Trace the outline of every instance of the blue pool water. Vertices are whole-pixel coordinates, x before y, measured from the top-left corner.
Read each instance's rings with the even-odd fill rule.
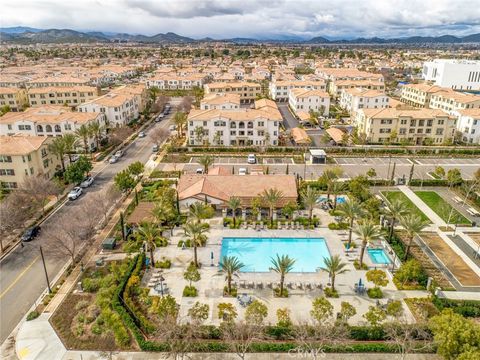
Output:
[[[346,200],[347,199],[343,196],[338,196],[337,199],[337,204],[341,204],[345,202]],[[323,195],[319,197],[316,202],[319,203],[321,203],[327,201],[327,196],[323,196]],[[331,196],[330,198],[333,203],[334,200],[334,196]]]
[[[226,256],[236,256],[245,266],[241,272],[268,272],[271,266],[271,258],[277,255],[288,255],[296,261],[292,272],[314,272],[320,267],[324,266],[323,258],[329,258],[330,254],[324,238],[242,238],[224,237],[222,242],[221,257]]]
[[[378,264],[390,264],[391,262],[390,258],[389,258],[384,249],[367,249],[367,251],[373,263]]]

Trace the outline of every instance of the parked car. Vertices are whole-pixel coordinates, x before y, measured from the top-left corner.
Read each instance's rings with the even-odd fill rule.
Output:
[[[83,192],[82,188],[80,187],[75,187],[69,192],[68,197],[68,199],[71,200],[75,200],[79,197],[80,197]]]
[[[109,160],[109,163],[112,164],[117,162],[118,160],[118,158],[114,155],[112,155]]]
[[[88,176],[81,182],[80,187],[83,188],[87,188],[93,183],[94,179],[93,177],[89,176]]]
[[[139,132],[138,137],[140,138],[144,138],[146,136],[145,132],[141,131],[143,132]]]
[[[21,241],[26,242],[28,242],[34,239],[40,232],[40,226],[35,226],[28,228],[23,234],[21,237]]]
[[[247,169],[245,168],[239,168],[238,176],[239,175],[247,175]]]
[[[250,164],[255,164],[257,162],[255,154],[249,154],[247,159],[247,163]]]
[[[152,152],[158,152],[159,150],[159,149],[158,145],[153,145],[152,148]]]
[[[124,151],[122,150],[118,150],[115,154],[116,157],[119,158],[123,156],[124,155]]]
[[[196,174],[203,174],[204,172],[203,168],[197,168],[196,170]]]
[[[77,154],[73,154],[75,155],[71,155],[71,162],[76,162],[79,158],[80,156]]]

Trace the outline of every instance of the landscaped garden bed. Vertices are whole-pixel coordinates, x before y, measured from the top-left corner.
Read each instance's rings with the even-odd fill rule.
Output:
[[[383,191],[382,194],[386,197],[389,202],[398,201],[399,201],[403,202],[408,209],[411,214],[414,214],[422,219],[427,220],[425,221],[430,221],[428,217],[401,191]]]
[[[447,223],[454,223],[460,225],[471,225],[471,222],[464,216],[455,209],[440,196],[437,192],[433,191],[415,191],[415,194],[426,204],[438,215]]]

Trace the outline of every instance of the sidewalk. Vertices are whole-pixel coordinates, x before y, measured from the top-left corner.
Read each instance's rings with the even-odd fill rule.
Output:
[[[442,227],[447,225],[443,219],[439,216],[427,205],[407,186],[403,185],[397,188],[404,193],[432,222],[438,227]]]

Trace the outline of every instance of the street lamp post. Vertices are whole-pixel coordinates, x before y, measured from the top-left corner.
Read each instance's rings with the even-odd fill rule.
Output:
[[[43,253],[42,247],[40,245],[40,252],[42,260],[42,262],[45,274],[48,290],[49,293],[52,293],[48,276],[48,271],[47,273],[46,265]]]

